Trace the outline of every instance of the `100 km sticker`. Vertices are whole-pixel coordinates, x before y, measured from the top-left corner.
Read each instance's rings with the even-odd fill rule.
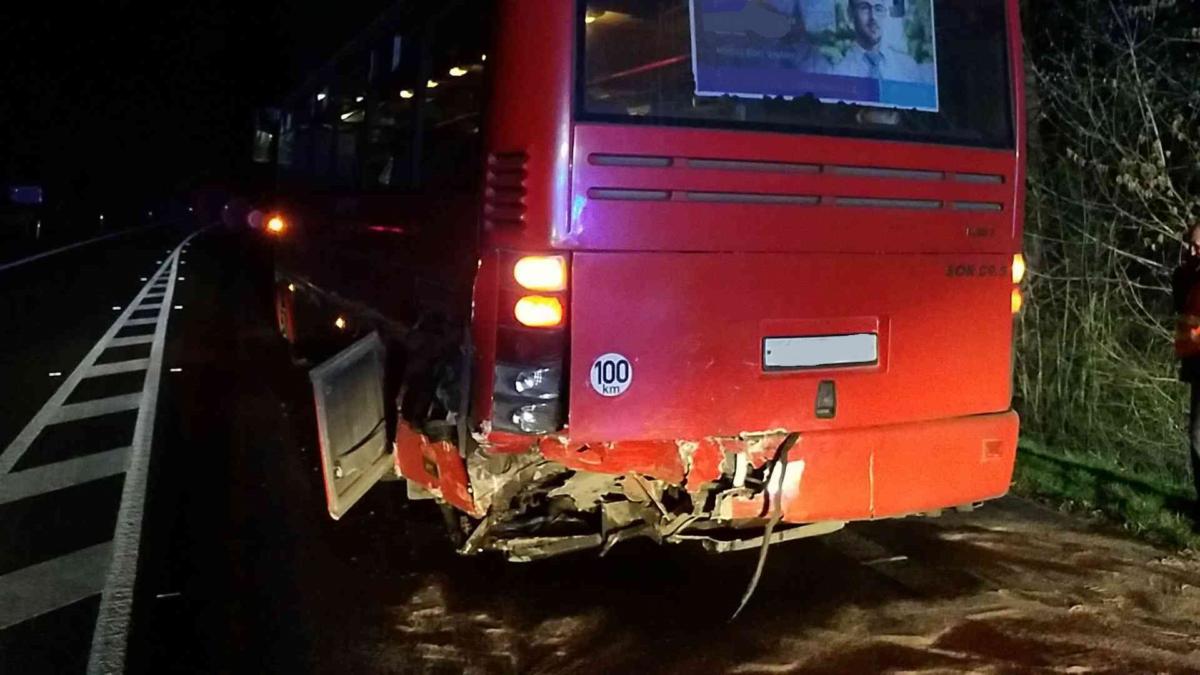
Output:
[[[619,396],[627,391],[632,382],[633,376],[632,364],[626,357],[615,353],[609,353],[596,358],[590,371],[590,379],[592,388],[601,395],[607,397],[614,397]]]

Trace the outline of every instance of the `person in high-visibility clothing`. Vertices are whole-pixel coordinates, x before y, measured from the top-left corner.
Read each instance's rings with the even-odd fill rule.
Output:
[[[1184,237],[1181,261],[1173,275],[1172,281],[1175,309],[1179,316],[1177,327],[1175,345],[1176,354],[1181,363],[1179,377],[1191,387],[1189,423],[1188,428],[1193,481],[1197,492],[1197,501],[1193,510],[1194,517],[1200,523],[1200,222],[1191,227]]]

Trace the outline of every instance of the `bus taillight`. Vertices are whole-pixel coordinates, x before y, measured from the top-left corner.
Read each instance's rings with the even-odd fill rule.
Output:
[[[565,259],[561,256],[525,256],[516,261],[513,270],[514,278],[520,286],[531,291],[558,292],[566,289],[567,280]]]
[[[1023,254],[1018,253],[1014,255],[1012,267],[1012,279],[1014,284],[1017,285],[1021,284],[1025,277],[1027,272],[1027,266]]]
[[[1014,316],[1020,313],[1024,305],[1024,299],[1022,291],[1018,286],[1012,289],[1011,300],[1011,305],[1012,313]]]
[[[564,309],[560,300],[554,297],[540,296],[526,296],[519,299],[514,308],[514,316],[524,326],[536,328],[553,328],[563,325]]]

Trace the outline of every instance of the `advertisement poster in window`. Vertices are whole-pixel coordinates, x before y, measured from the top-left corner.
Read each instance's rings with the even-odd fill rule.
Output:
[[[939,106],[933,0],[690,0],[693,59],[697,96],[727,96],[748,98],[813,96],[824,102],[841,102],[877,107],[938,112]]]

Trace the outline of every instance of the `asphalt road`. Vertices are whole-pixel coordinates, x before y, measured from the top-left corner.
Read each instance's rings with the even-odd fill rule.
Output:
[[[327,518],[318,464],[310,387],[305,372],[293,366],[271,323],[269,248],[252,235],[213,231],[197,238],[180,262],[165,345],[127,662],[131,671],[156,673],[367,672],[426,673],[627,672],[1200,672],[1200,560],[1147,546],[1097,525],[1075,520],[1011,497],[972,513],[863,524],[828,537],[774,546],[758,593],[736,623],[727,621],[753,569],[754,553],[714,556],[695,549],[634,542],[618,546],[605,559],[586,554],[524,565],[456,556],[442,536],[440,515],[429,502],[408,502],[402,482],[381,484],[339,523]],[[4,332],[0,371],[5,393],[0,420],[0,449],[11,442],[62,384],[48,372],[70,372],[136,294],[181,233],[158,231],[46,260],[0,277],[2,317],[23,330]],[[5,576],[111,539],[124,480],[116,475],[0,505],[0,594]],[[0,630],[0,673],[80,672],[85,668],[102,597],[93,595]],[[98,426],[34,448],[42,460],[62,461],[90,438],[105,448],[130,441]],[[87,396],[111,397],[121,384],[115,380]]]
[[[122,510],[137,524],[136,489],[126,489],[132,457],[148,455],[148,444],[135,443],[136,428],[154,426],[144,411],[152,411],[160,359],[149,358],[155,342],[163,342],[174,284],[175,250],[187,234],[186,228],[163,224],[18,265],[4,250],[5,269],[0,272],[0,383],[0,533],[0,672],[10,665],[57,672],[81,671],[86,666],[104,589],[117,555],[116,539],[137,541],[138,537],[119,536]],[[143,452],[133,452],[134,445],[146,446]]]

